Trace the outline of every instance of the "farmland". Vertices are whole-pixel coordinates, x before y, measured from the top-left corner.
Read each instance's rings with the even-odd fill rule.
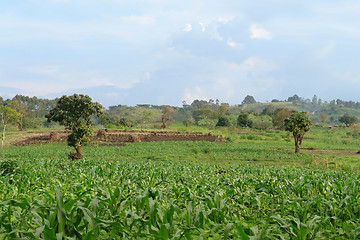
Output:
[[[66,154],[72,149],[62,142],[20,146],[7,146],[0,153],[3,174],[0,178],[0,239],[221,239],[358,239],[360,235],[360,188],[358,140],[345,129],[328,130],[324,128],[313,128],[304,141],[301,154],[293,154],[293,141],[280,131],[256,131],[229,129],[214,130],[214,134],[224,133],[229,142],[161,142],[145,142],[128,144],[124,146],[104,146],[98,142],[91,143],[83,149],[85,160],[69,161]]]

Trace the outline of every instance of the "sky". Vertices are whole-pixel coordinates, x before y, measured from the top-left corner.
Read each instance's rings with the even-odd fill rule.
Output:
[[[196,99],[208,100],[215,99],[232,104],[240,104],[246,95],[254,96],[257,101],[264,102],[274,99],[284,100],[295,94],[310,99],[316,94],[322,101],[336,99],[360,101],[360,0],[330,0],[324,1],[302,0],[177,0],[12,0],[0,2],[0,95],[5,99],[19,94],[44,98],[53,98],[76,93],[86,94],[105,106],[147,104],[181,106],[183,101],[190,103]]]

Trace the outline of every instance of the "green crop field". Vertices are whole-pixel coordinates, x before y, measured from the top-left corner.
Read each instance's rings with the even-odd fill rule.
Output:
[[[0,153],[0,239],[360,239],[360,199],[359,150],[359,140],[345,129],[330,131],[324,128],[313,128],[306,136],[300,154],[294,154],[293,140],[281,131],[254,131],[230,129],[221,129],[213,132],[224,134],[230,141],[225,143],[211,142],[159,142],[135,143],[124,146],[104,146],[95,142],[84,147],[83,152],[85,159],[74,161],[66,159],[71,148],[62,143],[35,145],[20,147],[6,146]]]

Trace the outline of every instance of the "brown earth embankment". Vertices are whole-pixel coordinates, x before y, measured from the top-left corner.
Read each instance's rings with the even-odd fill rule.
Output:
[[[100,142],[119,143],[143,142],[160,141],[199,141],[222,142],[227,141],[221,136],[214,136],[210,133],[206,134],[199,132],[189,132],[167,131],[147,131],[125,130],[109,130],[99,129],[101,130],[96,130],[92,141]],[[25,138],[20,139],[12,145],[21,146],[35,144],[57,142],[62,142],[66,141],[67,137],[71,132],[64,130],[54,130],[44,133],[40,133],[34,136],[30,136]]]

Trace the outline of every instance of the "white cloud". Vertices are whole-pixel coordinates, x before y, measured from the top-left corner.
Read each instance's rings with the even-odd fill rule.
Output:
[[[192,25],[190,24],[186,24],[186,25],[183,29],[183,31],[188,32],[192,31]]]
[[[199,23],[200,27],[201,25],[201,31],[204,32],[205,32],[206,29],[204,24],[200,22]]]
[[[183,99],[184,100],[188,103],[190,103],[197,99],[208,99],[204,91],[201,87],[197,86],[192,90],[187,89],[189,88],[185,88]]]
[[[250,38],[253,39],[262,39],[269,40],[273,38],[272,34],[261,26],[256,24],[251,24],[249,28],[251,34]]]
[[[238,43],[234,41],[230,38],[230,39],[227,40],[227,45],[230,47],[239,49],[243,47],[243,44],[239,43]]]
[[[236,47],[237,46],[236,42],[235,42],[230,39],[227,41],[227,45],[231,47]]]

